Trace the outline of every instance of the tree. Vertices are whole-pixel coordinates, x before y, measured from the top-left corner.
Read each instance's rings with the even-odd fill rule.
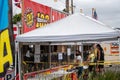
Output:
[[[20,21],[21,21],[21,16],[22,16],[20,12],[18,15],[17,13],[14,17],[13,15],[12,21],[14,25],[15,24]]]

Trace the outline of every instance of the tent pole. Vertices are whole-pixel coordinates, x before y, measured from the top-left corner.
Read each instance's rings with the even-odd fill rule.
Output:
[[[80,44],[79,45],[79,50],[82,54],[81,55],[83,60],[84,60],[83,53],[83,43],[82,43]]]
[[[49,66],[51,69],[51,46],[49,42]]]
[[[15,80],[16,80],[16,75],[17,77],[16,73],[17,75],[17,62],[18,56],[17,58],[18,53],[19,52],[15,50]],[[16,48],[17,48],[17,47],[16,46]]]
[[[18,54],[19,56],[18,51],[18,46],[19,48],[18,43],[19,42],[15,41],[15,80],[16,80],[18,72],[17,70],[18,68]]]
[[[19,68],[18,66],[19,70],[19,80],[23,80],[22,79],[21,76],[22,78],[21,71],[21,55],[20,46],[20,42],[18,42],[18,64]]]

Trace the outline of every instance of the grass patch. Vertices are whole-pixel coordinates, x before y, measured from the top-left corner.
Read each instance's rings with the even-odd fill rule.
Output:
[[[98,74],[93,78],[88,80],[120,80],[120,72],[118,71],[107,71],[103,74]]]

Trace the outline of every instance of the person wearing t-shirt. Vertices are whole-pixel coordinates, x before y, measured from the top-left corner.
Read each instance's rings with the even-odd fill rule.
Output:
[[[104,69],[104,51],[100,44],[98,44],[96,45],[97,51],[97,61],[101,64],[98,65],[99,71],[100,72],[102,72]]]
[[[91,63],[94,63],[95,58],[94,49],[95,48],[91,47],[90,52],[88,53],[90,53],[87,60],[88,61]],[[89,67],[89,71],[92,72],[94,68],[94,65],[90,64]]]
[[[83,60],[81,54],[82,53],[78,50],[76,50],[76,62],[75,63],[77,67],[76,67],[78,70],[78,79],[82,73],[83,69]]]

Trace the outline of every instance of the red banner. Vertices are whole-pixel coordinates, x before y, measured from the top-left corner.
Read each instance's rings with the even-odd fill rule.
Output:
[[[13,0],[15,1],[15,5],[20,8],[21,8],[21,0]]]
[[[54,22],[63,18],[67,16],[67,14],[59,11],[57,10],[52,9],[52,22]]]
[[[61,12],[57,10],[53,9],[49,7],[35,2],[28,0],[22,0],[24,1],[23,6],[23,10],[22,8],[23,12],[22,10],[23,20],[22,18],[23,26],[23,33],[33,30],[39,27],[42,27],[51,22],[54,22],[63,18],[67,16],[67,14],[63,12]]]
[[[52,10],[52,22],[58,21],[57,20],[57,11],[56,10]]]
[[[23,9],[22,13],[23,11],[22,15],[23,13],[23,27],[24,27],[23,31],[24,33],[32,30],[36,28],[41,27],[45,25],[50,22],[50,18],[51,8],[47,6],[45,6],[41,4],[36,3],[29,0],[23,0],[24,2]]]

